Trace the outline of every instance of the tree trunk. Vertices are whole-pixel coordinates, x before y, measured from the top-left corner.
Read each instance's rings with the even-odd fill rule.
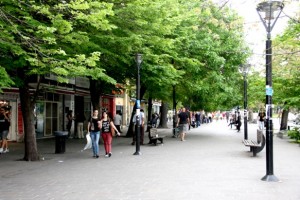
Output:
[[[134,129],[134,125],[132,121],[135,114],[136,106],[136,104],[134,104],[134,107],[132,111],[132,114],[131,114],[129,126],[125,137],[133,137],[134,130],[132,129]]]
[[[159,126],[163,128],[168,128],[167,123],[167,118],[168,108],[168,104],[164,102],[162,102],[162,105],[160,111],[161,111],[160,114],[160,124]]]
[[[23,117],[24,129],[24,136],[25,150],[25,154],[23,160],[28,161],[35,161],[39,160],[39,155],[37,149],[37,145],[35,132],[34,119],[34,102],[31,101],[31,97],[28,84],[25,81],[24,85],[19,88],[20,99],[21,101],[21,108]]]
[[[148,124],[150,124],[151,119],[152,121],[152,106],[153,108],[152,101],[152,97],[149,97],[148,100],[148,116],[147,128],[146,132],[149,132],[150,130],[150,126],[148,126]]]
[[[289,110],[283,109],[281,117],[281,121],[280,130],[287,130],[288,118]]]
[[[91,101],[93,108],[93,109],[97,109],[100,112],[98,113],[102,112],[98,109],[100,109],[100,97],[102,92],[101,87],[102,89],[101,85],[101,82],[97,80],[94,80],[90,79],[90,91]]]

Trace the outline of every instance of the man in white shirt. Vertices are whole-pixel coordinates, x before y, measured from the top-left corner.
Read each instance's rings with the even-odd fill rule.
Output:
[[[145,119],[144,115],[144,111],[142,108],[140,111],[140,144],[143,145],[144,143],[144,117]],[[136,113],[135,115],[132,121],[133,121],[133,122],[135,126],[133,137],[133,142],[130,144],[135,145],[136,137]]]
[[[116,127],[119,133],[122,133],[120,128],[121,126],[122,121],[121,112],[119,111],[117,111],[116,116],[114,118],[114,124]]]

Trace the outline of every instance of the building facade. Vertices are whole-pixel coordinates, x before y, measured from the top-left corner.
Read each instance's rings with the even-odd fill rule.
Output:
[[[44,138],[53,137],[55,131],[59,130],[66,131],[67,120],[66,115],[69,110],[73,110],[73,116],[78,112],[83,112],[85,116],[86,120],[83,128],[86,130],[87,124],[87,120],[91,115],[92,107],[89,89],[89,81],[87,78],[77,77],[69,80],[68,84],[59,84],[56,79],[56,76],[50,74],[50,75],[44,77],[40,85],[41,91],[36,102],[34,110],[35,122],[36,138]],[[11,121],[10,132],[8,138],[11,141],[22,142],[24,137],[24,128],[22,111],[18,88],[5,88],[0,96],[0,100],[10,106],[10,115]],[[117,110],[123,111],[129,109],[125,106],[130,104],[126,102],[126,92],[121,92],[123,93],[102,95],[100,101],[100,109],[106,109],[114,116]],[[76,125],[74,120],[70,131],[76,135]],[[33,89],[37,85],[34,79],[30,85]],[[123,125],[126,125],[126,112],[123,115]]]

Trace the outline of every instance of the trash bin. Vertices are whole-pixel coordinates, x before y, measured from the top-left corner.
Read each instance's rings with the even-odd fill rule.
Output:
[[[55,152],[56,154],[60,153],[64,153],[65,152],[66,140],[68,136],[68,132],[66,131],[56,131],[54,132],[55,136]]]

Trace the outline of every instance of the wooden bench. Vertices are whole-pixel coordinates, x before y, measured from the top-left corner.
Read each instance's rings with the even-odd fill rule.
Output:
[[[253,157],[255,157],[257,153],[259,153],[264,148],[266,140],[262,130],[257,130],[257,141],[249,140],[243,140],[243,142],[245,146],[249,146],[250,148],[250,152],[253,152]]]
[[[151,128],[149,134],[150,134],[149,136],[149,140],[150,138],[149,144],[152,144],[157,145],[157,141],[160,141],[161,144],[163,144],[163,138],[166,136],[159,136],[157,132],[157,128]]]

